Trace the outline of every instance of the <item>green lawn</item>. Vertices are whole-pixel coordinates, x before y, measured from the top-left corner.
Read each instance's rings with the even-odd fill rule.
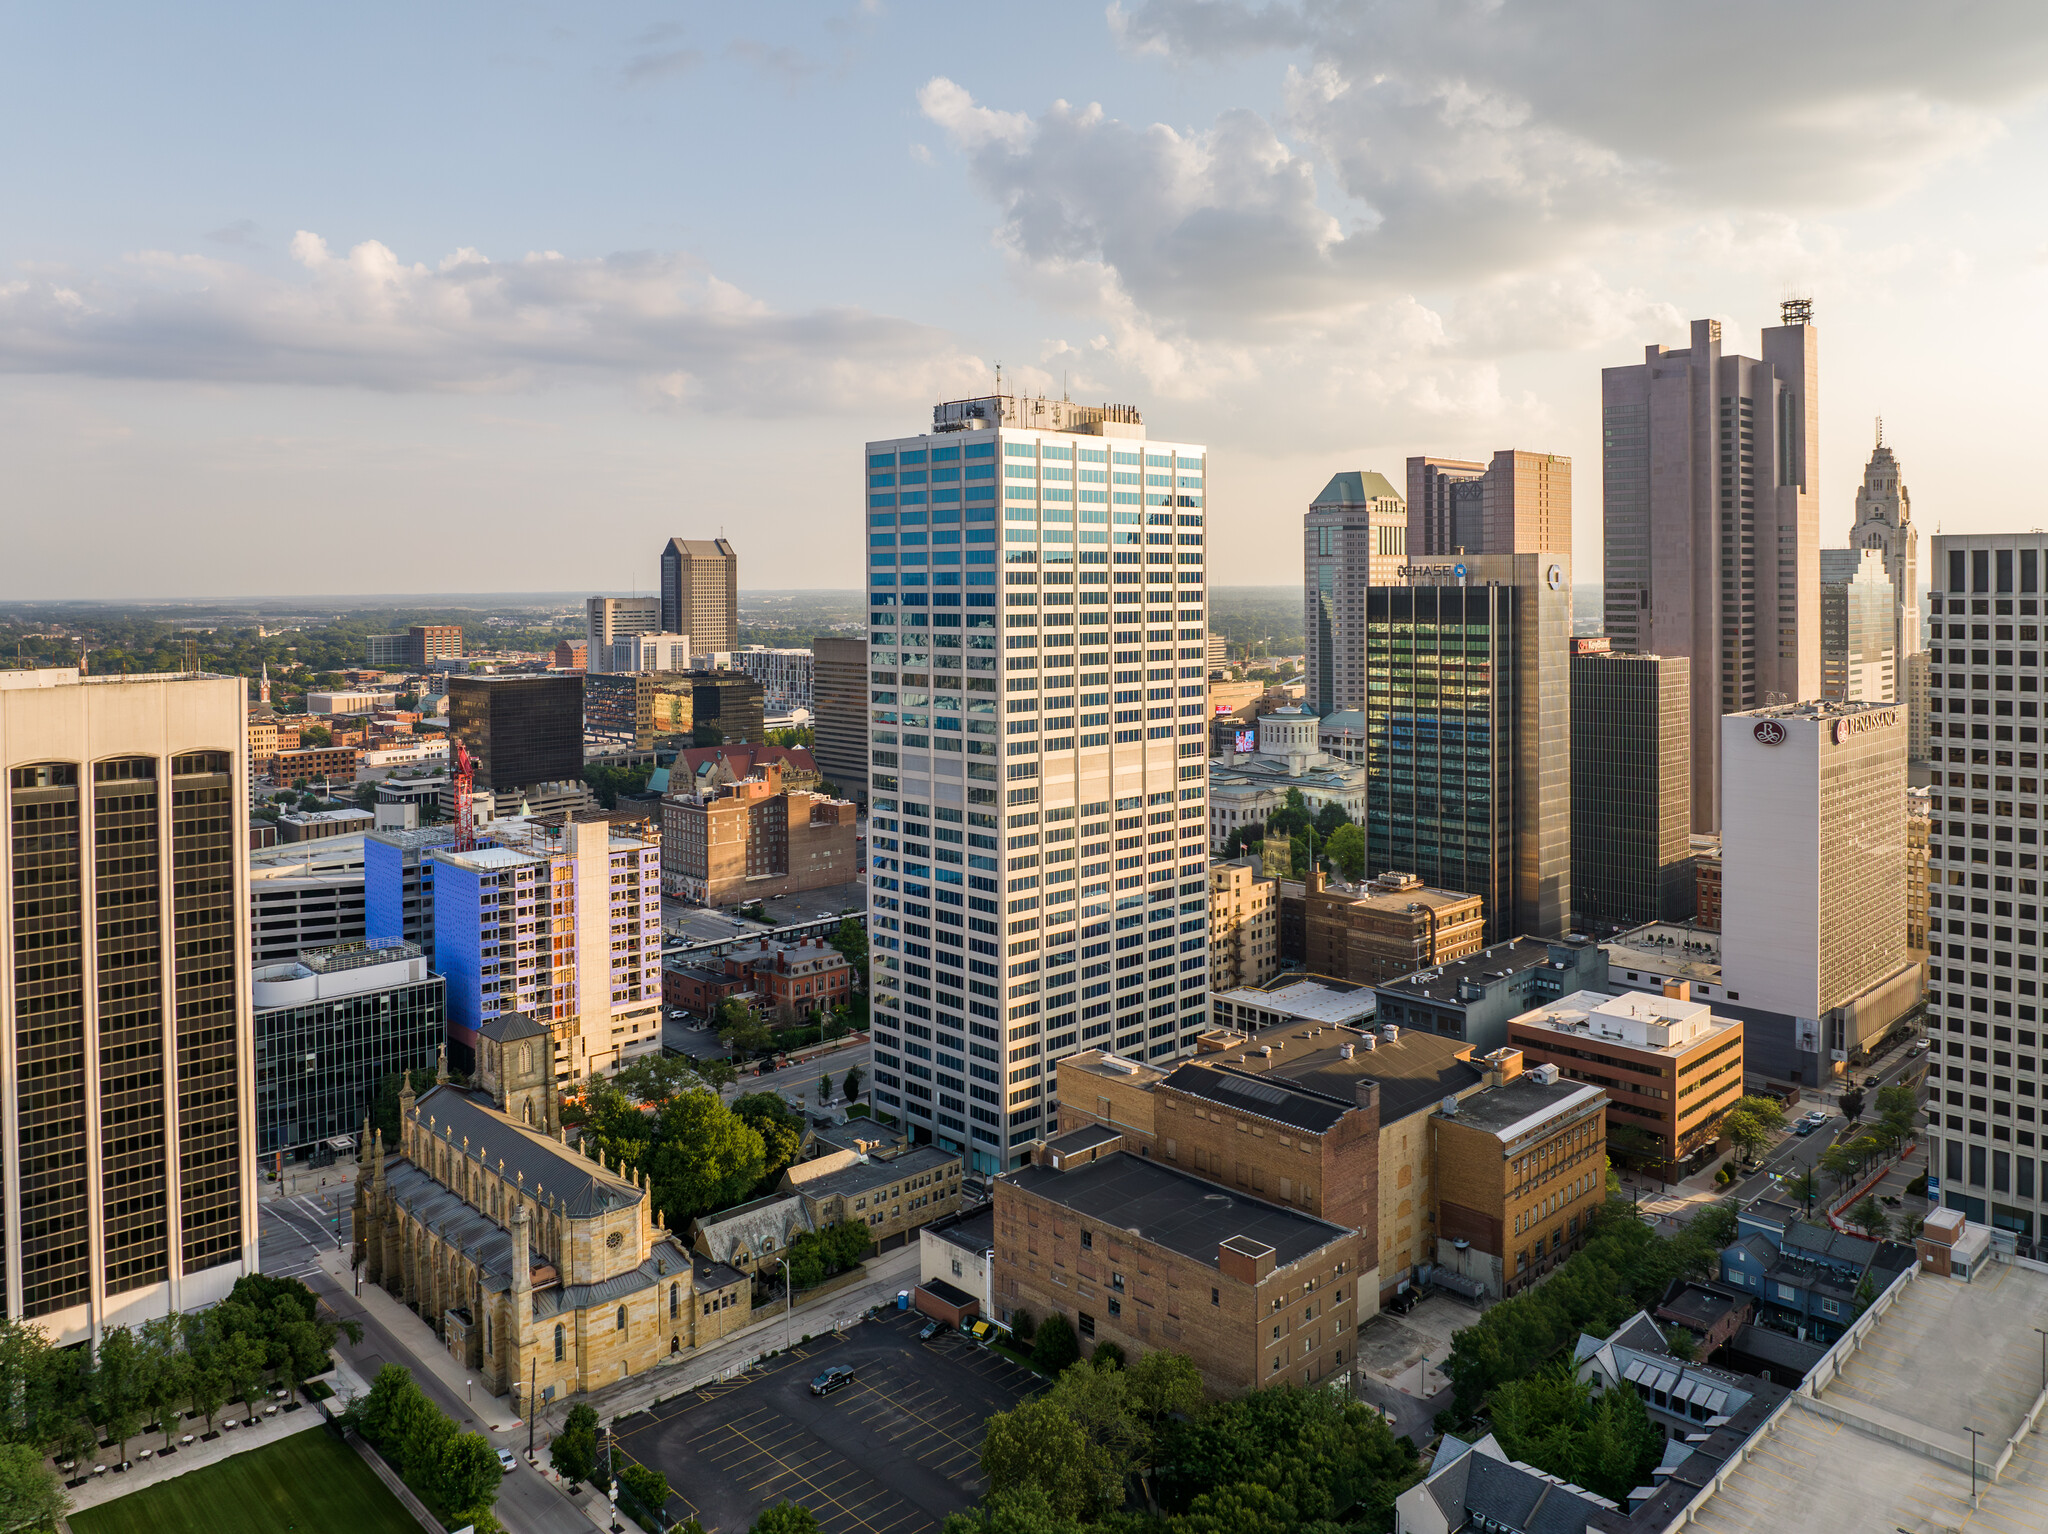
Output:
[[[420,1534],[419,1525],[356,1452],[321,1429],[314,1429],[68,1516],[74,1534],[279,1534],[288,1530],[314,1531],[347,1530],[351,1534]]]

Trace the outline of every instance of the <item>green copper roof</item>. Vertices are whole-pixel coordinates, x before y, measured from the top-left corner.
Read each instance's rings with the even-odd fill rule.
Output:
[[[1335,505],[1364,505],[1374,500],[1388,499],[1405,504],[1404,497],[1382,474],[1369,471],[1346,471],[1336,474],[1312,504],[1312,509]]]

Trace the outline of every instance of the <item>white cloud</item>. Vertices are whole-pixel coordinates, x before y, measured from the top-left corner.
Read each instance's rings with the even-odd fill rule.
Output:
[[[583,377],[621,381],[655,400],[686,401],[699,408],[779,413],[792,398],[827,407],[894,400],[922,402],[978,387],[988,369],[935,328],[851,308],[779,312],[681,254],[640,251],[586,259],[547,250],[502,263],[466,247],[431,265],[406,261],[374,239],[337,254],[319,234],[300,230],[289,247],[298,272],[287,277],[196,253],[143,252],[106,271],[30,268],[0,283],[0,371],[341,386],[389,391],[510,392]]]

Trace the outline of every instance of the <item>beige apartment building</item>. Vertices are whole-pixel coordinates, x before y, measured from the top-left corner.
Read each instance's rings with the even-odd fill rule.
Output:
[[[1210,960],[1212,993],[1262,985],[1279,972],[1279,880],[1263,875],[1256,860],[1250,858],[1210,864]]]

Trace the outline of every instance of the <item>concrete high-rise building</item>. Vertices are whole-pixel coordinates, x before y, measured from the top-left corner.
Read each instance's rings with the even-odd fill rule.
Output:
[[[1928,849],[1929,1173],[1939,1178],[1942,1204],[2038,1244],[2048,1229],[2048,1175],[2035,1177],[2036,1156],[2047,1157],[2048,1120],[2036,1123],[2037,1104],[2048,1098],[2048,1066],[2041,1049],[2041,979],[2032,967],[2043,943],[2040,826],[2048,817],[2041,756],[2040,676],[2044,564],[2048,566],[2048,534],[1934,535],[1930,563],[1928,752],[1932,775]],[[1937,1054],[1950,1056],[1945,1083],[1935,1076]]]
[[[1605,931],[1655,921],[1686,921],[1695,914],[1695,882],[1691,843],[1690,664],[1685,658],[1612,653],[1604,637],[1572,640],[1571,681],[1571,812],[1572,915],[1578,923]]]
[[[1561,557],[1568,573],[1571,567],[1571,460],[1563,456],[1512,450],[1497,450],[1487,463],[1417,456],[1407,460],[1407,548],[1424,557],[1488,553],[1547,552]]]
[[[687,634],[645,633],[621,635],[608,646],[600,664],[589,668],[592,674],[653,672],[672,673],[687,672],[692,669],[693,641]]]
[[[869,443],[866,452],[871,630],[870,918],[876,1103],[921,1139],[964,1151],[983,1173],[1017,1165],[1020,1147],[1053,1125],[1050,1062],[1079,1048],[1109,1047],[1140,1058],[1178,1054],[1207,1026],[1208,920],[1206,829],[1205,449],[1149,439],[1135,409],[998,396],[938,405],[930,433]]]
[[[247,847],[249,796],[242,679],[198,674],[82,677],[73,669],[0,671],[0,763],[6,767],[9,833],[0,843],[0,1075],[4,1291],[6,1316],[35,1323],[58,1345],[97,1340],[106,1328],[214,1303],[257,1264]]]
[[[737,556],[733,546],[727,539],[697,540],[673,538],[664,546],[661,556],[661,592],[658,621],[663,632],[690,634],[697,651],[728,651],[738,648]]]
[[[1562,561],[1539,553],[1473,556],[1455,565],[1412,566],[1414,585],[1369,588],[1363,595],[1366,647],[1360,658],[1387,687],[1366,698],[1367,868],[1414,873],[1427,885],[1482,897],[1488,944],[1523,935],[1560,937],[1571,924],[1570,585]]]
[[[685,630],[670,630],[661,622],[661,599],[654,597],[612,597],[594,596],[586,599],[587,650],[586,669],[595,672],[613,670],[613,645],[629,636],[671,633],[689,636],[699,649],[709,647]]]
[[[1821,617],[1822,698],[1828,701],[1899,702],[1895,644],[1899,624],[1897,606],[1881,550],[1873,547],[1821,551],[1820,613]]]
[[[1408,511],[1402,496],[1384,476],[1375,472],[1348,471],[1336,474],[1311,505],[1304,521],[1306,706],[1319,717],[1364,706],[1364,594],[1368,587],[1395,585],[1406,562]]]
[[[1723,759],[1721,968],[1732,1013],[1750,1024],[1749,1039],[1765,1073],[1777,1074],[1788,1055],[1803,1082],[1816,1085],[1864,1056],[1920,1001],[1921,970],[1907,950],[1906,720],[1897,706],[1814,701],[1731,714],[1722,721]]]
[[[1720,812],[1720,717],[1768,705],[1817,698],[1820,692],[1818,585],[1818,342],[1809,302],[1785,303],[1782,325],[1762,330],[1761,359],[1722,354],[1719,321],[1694,321],[1688,349],[1647,346],[1643,363],[1603,370],[1604,629],[1615,649],[1689,658],[1692,664],[1693,829],[1711,834]]]
[[[1892,585],[1895,599],[1895,633],[1892,646],[1901,676],[1908,658],[1922,649],[1918,564],[1918,529],[1911,522],[1910,497],[1893,450],[1882,441],[1882,423],[1857,496],[1855,520],[1849,536],[1849,547],[1881,551],[1884,571]]]
[[[866,638],[815,637],[812,647],[814,659],[813,757],[826,780],[833,784],[841,796],[864,804],[868,796],[868,644]]]

